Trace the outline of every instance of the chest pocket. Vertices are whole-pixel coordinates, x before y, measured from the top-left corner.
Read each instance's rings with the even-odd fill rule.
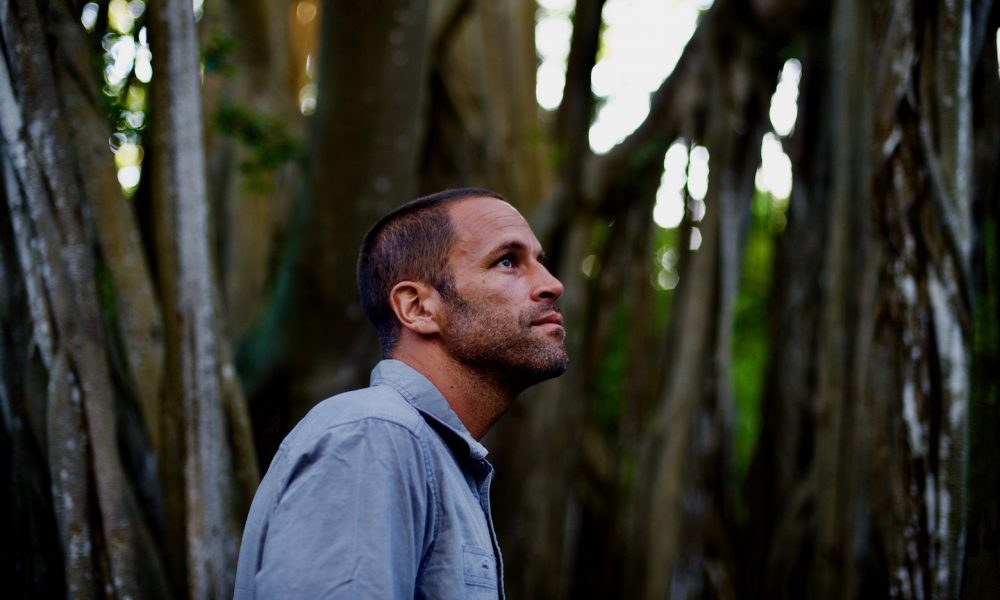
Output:
[[[495,590],[497,586],[497,572],[495,559],[492,553],[473,546],[463,545],[463,555],[464,579],[466,584]]]

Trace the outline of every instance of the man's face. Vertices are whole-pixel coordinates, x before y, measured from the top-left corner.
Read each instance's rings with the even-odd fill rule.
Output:
[[[508,203],[492,198],[474,198],[453,203],[449,210],[457,240],[449,255],[449,266],[454,286],[441,292],[446,310],[442,320],[441,337],[447,351],[458,360],[484,373],[501,377],[517,387],[524,387],[564,373],[568,360],[564,345],[565,332],[556,302],[563,292],[562,284],[541,264],[542,252],[540,244],[523,217]]]

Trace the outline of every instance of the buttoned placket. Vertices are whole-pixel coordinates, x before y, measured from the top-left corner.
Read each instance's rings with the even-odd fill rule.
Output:
[[[436,415],[430,406],[418,400],[409,386],[387,375],[373,375],[371,385],[386,383],[396,390],[422,414],[442,426],[467,444],[470,462],[473,468],[462,468],[472,492],[477,498],[486,519],[496,562],[497,590],[499,600],[506,600],[503,585],[503,562],[490,507],[490,488],[494,475],[494,469],[485,457],[486,449],[471,437],[448,406],[449,414]],[[434,387],[443,405],[447,407],[447,402]],[[389,364],[396,361],[384,361],[376,368],[377,372],[383,364]],[[455,424],[449,423],[449,416],[456,420]],[[468,480],[471,471],[473,482]]]
[[[493,548],[494,555],[496,559],[498,588],[498,597],[502,600],[506,599],[503,585],[503,561],[492,517],[490,502],[490,488],[494,475],[494,470],[491,464],[484,457],[477,460],[482,475],[478,476],[477,495],[486,518]]]

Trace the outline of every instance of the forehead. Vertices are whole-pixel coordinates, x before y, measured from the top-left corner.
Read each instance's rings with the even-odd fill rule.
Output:
[[[480,252],[488,252],[497,245],[512,242],[519,242],[531,248],[540,249],[540,245],[523,216],[507,202],[493,198],[472,198],[453,203],[449,208],[449,213],[456,236],[455,251],[473,254]]]

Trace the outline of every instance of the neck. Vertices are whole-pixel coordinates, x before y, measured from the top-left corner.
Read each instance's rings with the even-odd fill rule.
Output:
[[[436,345],[416,349],[401,343],[390,357],[402,361],[422,374],[440,391],[465,427],[476,440],[480,440],[511,405],[519,390],[494,373],[485,372],[456,360]]]

